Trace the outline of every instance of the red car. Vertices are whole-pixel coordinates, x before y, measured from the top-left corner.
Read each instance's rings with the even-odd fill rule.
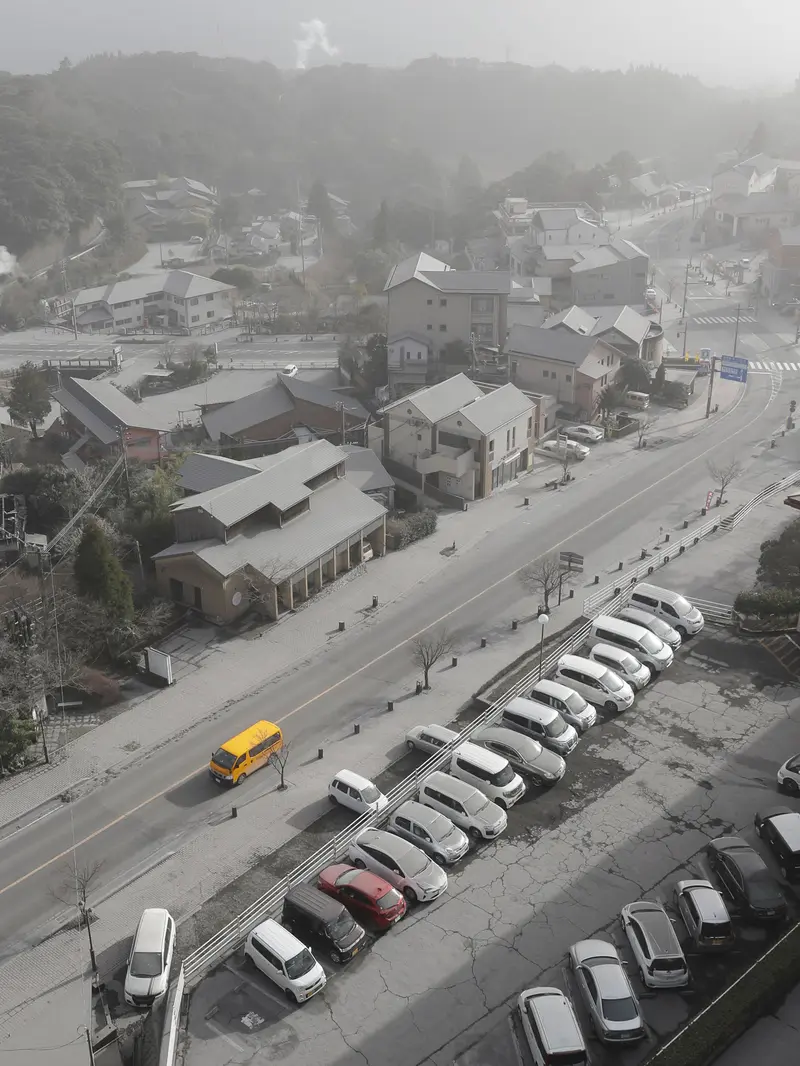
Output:
[[[406,902],[402,894],[382,878],[370,872],[345,864],[336,864],[322,870],[319,875],[318,886],[321,890],[339,900],[361,921],[365,919],[373,925],[381,929],[387,929],[405,915]]]

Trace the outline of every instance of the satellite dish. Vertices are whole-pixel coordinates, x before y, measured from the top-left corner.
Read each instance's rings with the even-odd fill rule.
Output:
[[[236,591],[233,595],[232,599],[232,603],[234,607],[238,607],[242,601],[242,594],[240,591]]]

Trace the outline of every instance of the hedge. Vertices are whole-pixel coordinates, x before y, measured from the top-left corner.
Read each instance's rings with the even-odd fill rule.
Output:
[[[646,1066],[708,1066],[758,1019],[773,1010],[800,980],[800,923],[798,923],[715,1001],[705,1010],[696,1015],[682,1032],[646,1060]]]
[[[800,613],[800,591],[771,587],[760,589],[753,589],[740,592],[735,599],[734,608],[738,613],[759,617],[784,617]]]
[[[427,509],[417,512],[413,512],[400,517],[393,517],[387,523],[387,534],[391,539],[396,550],[401,549],[416,541],[432,534],[437,529],[437,513],[431,509]]]

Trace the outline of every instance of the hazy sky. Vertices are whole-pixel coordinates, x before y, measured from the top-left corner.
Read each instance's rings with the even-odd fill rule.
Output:
[[[270,60],[280,66],[294,66],[301,22],[323,21],[337,60],[399,66],[424,55],[468,56],[538,65],[555,63],[568,67],[614,68],[651,62],[681,73],[695,73],[708,82],[738,86],[775,85],[793,81],[800,70],[800,2],[796,0],[667,0],[388,0],[189,0],[24,0],[0,0],[0,68],[20,73],[51,70],[65,54],[74,62],[94,52],[187,51]],[[317,46],[309,51],[308,63],[331,62]]]

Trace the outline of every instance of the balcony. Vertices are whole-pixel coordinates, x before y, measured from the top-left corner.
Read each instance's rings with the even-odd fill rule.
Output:
[[[419,456],[416,463],[416,468],[422,473],[429,475],[435,473],[442,473],[457,477],[461,477],[474,468],[474,456],[472,448],[461,449],[441,444],[435,453],[427,452]]]

